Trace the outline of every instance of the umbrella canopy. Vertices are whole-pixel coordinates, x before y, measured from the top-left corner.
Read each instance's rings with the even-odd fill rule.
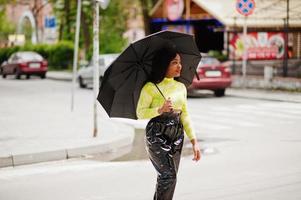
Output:
[[[97,98],[110,117],[116,117],[137,119],[136,112],[136,108],[141,89],[148,80],[152,69],[152,60],[155,52],[167,41],[172,42],[176,47],[177,52],[180,54],[182,67],[181,74],[177,80],[188,86],[190,85],[195,74],[196,68],[201,58],[199,51],[192,35],[169,31],[162,31],[148,36],[129,45],[109,67],[106,71],[99,91],[98,98]]]

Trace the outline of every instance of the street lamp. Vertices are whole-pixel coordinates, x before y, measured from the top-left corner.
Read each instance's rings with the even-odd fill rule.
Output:
[[[110,0],[95,0],[98,1],[100,3],[100,7],[103,9],[106,9],[108,7]]]
[[[100,5],[102,9],[106,9],[107,8],[110,1],[111,0],[93,0],[94,2],[93,22],[93,70],[94,74],[93,79],[94,102],[93,109],[94,111],[93,116],[94,122],[93,137],[96,137],[98,132],[97,121],[97,97],[99,90],[99,7]]]

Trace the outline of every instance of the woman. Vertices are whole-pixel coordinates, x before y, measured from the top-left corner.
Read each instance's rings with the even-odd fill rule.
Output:
[[[174,78],[179,77],[182,69],[180,56],[173,45],[167,44],[155,53],[153,60],[150,81],[145,84],[141,91],[137,107],[137,115],[139,119],[151,119],[146,128],[146,148],[151,161],[158,173],[156,189],[154,197],[155,200],[161,199],[166,200],[171,200],[173,197],[174,191],[176,184],[176,178],[183,144],[184,134],[183,127],[192,144],[194,156],[193,160],[198,161],[201,156],[200,150],[193,130],[191,126],[190,119],[187,110],[187,93],[185,85],[175,80]]]

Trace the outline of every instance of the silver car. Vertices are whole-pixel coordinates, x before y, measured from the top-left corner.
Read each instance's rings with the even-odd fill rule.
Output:
[[[83,88],[92,88],[93,86],[93,60],[91,60],[91,61],[88,65],[84,65],[78,70],[77,79],[80,87]],[[109,66],[120,54],[102,54],[100,55],[99,56],[99,65],[100,83],[102,79],[105,71]]]

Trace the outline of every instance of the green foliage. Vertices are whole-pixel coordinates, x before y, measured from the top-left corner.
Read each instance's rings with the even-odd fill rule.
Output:
[[[126,44],[126,40],[124,40],[122,36],[125,31],[126,26],[125,22],[126,18],[125,13],[123,10],[124,4],[124,2],[117,0],[111,0],[110,4],[106,10],[100,10],[101,17],[100,24],[100,53],[117,53],[121,52]]]
[[[49,62],[51,66],[53,66],[57,68],[66,69],[70,66],[72,65],[73,57],[73,44],[72,42],[62,41],[58,43],[49,47],[48,51],[50,54],[48,57],[48,62]]]
[[[126,27],[126,19],[124,6],[126,5],[126,1],[115,0],[111,0],[107,9],[106,10],[100,9],[100,33],[99,37],[100,47],[100,53],[117,53],[122,51],[126,43],[122,36],[125,31]],[[75,34],[77,1],[59,0],[50,0],[54,6],[54,10],[58,20],[59,38],[63,40],[69,40],[74,41]],[[91,58],[92,53],[93,49],[93,12],[94,10],[92,1],[88,0],[82,0],[81,24],[79,44],[80,48],[86,50],[87,59]]]
[[[4,7],[3,2],[0,1],[0,41],[3,40],[3,41],[7,40],[9,34],[13,33],[15,31],[15,27],[8,21],[6,15],[5,16],[5,11]]]
[[[217,59],[222,62],[222,61],[226,61],[227,60],[227,56],[222,53],[221,51],[211,50],[208,52],[208,55],[213,57]]]
[[[35,45],[29,44],[27,44],[23,46],[18,46],[0,49],[0,63],[8,59],[11,54],[18,51],[33,51],[37,52],[43,56],[48,62],[48,64],[51,68],[56,69],[67,69],[72,65],[73,57],[73,43],[69,41],[61,41],[54,45],[42,44]]]

